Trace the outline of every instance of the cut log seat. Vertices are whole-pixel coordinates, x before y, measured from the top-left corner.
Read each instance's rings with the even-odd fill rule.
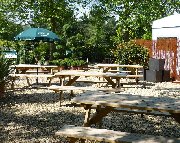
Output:
[[[100,141],[112,143],[178,143],[180,142],[180,138],[168,138],[161,136],[157,136],[141,134],[131,133],[117,131],[104,129],[99,129],[88,127],[82,127],[71,125],[66,125],[54,134],[56,135],[54,136],[61,136],[66,137],[68,138],[70,143],[74,143],[78,140],[82,141],[80,142],[85,142],[85,140],[98,141]]]

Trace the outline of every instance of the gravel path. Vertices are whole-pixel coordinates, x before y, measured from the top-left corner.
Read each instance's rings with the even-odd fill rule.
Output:
[[[20,89],[14,92],[8,91],[6,97],[0,100],[0,142],[5,143],[53,143],[59,141],[66,142],[64,138],[58,138],[54,136],[54,133],[64,125],[67,124],[80,125],[80,127],[83,123],[85,112],[84,108],[76,107],[77,108],[71,107],[59,106],[59,95],[53,92],[46,89],[32,89],[28,88],[23,89],[22,87],[26,86],[25,80],[20,80],[16,82],[16,87],[20,87]],[[146,134],[155,135],[160,135],[168,137],[176,137],[180,138],[180,124],[174,121],[174,119],[169,117],[160,116],[144,115],[142,118],[141,115],[136,114],[124,113],[111,113],[103,119],[103,128],[111,129],[119,131],[124,131],[129,132]],[[125,86],[123,93],[139,94],[145,96],[168,96],[180,100],[180,84],[177,84],[169,82],[162,83],[147,83],[146,89],[141,87],[142,85]],[[63,104],[70,103],[67,99]],[[80,82],[78,85],[82,86]],[[77,95],[81,92],[77,92]]]

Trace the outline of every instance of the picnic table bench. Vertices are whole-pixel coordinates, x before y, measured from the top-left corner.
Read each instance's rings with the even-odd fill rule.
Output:
[[[14,82],[17,78],[21,77],[25,77],[27,80],[27,82],[28,86],[32,86],[31,85],[29,81],[30,78],[36,78],[36,84],[38,84],[38,78],[40,77],[44,77],[48,79],[49,81],[49,85],[51,85],[51,81],[53,76],[52,73],[53,75],[53,69],[59,68],[57,67],[59,66],[51,65],[45,65],[29,64],[19,64],[17,65],[13,65],[9,68],[11,68],[15,70],[15,73],[14,74],[10,74],[11,80],[12,80],[11,89],[15,90],[14,89]]]
[[[180,139],[176,138],[167,138],[162,136],[144,135],[145,134],[130,133],[118,131],[104,129],[100,129],[88,127],[83,127],[71,125],[65,125],[64,127],[59,130],[54,134],[57,136],[63,136],[68,138],[70,143],[74,143],[78,140],[79,140],[84,143],[85,141],[85,140],[109,142],[110,143],[179,143],[180,141]]]
[[[70,142],[73,143],[80,139],[81,142],[85,142],[86,139],[92,140],[103,141],[113,143],[147,143],[145,142],[154,143],[180,143],[180,138],[168,138],[160,136],[138,134],[121,132],[119,131],[115,131],[104,129],[99,129],[91,128],[91,125],[96,124],[101,124],[102,118],[112,111],[114,111],[118,108],[123,109],[142,111],[151,111],[164,113],[168,113],[172,117],[180,124],[180,103],[178,99],[166,97],[161,97],[145,96],[128,94],[116,93],[106,93],[98,91],[88,91],[80,95],[82,96],[78,96],[72,99],[72,104],[80,104],[86,111],[83,127],[78,127],[69,125],[64,127],[55,133],[55,135],[60,136],[65,136],[70,139]],[[95,106],[96,112],[91,116],[91,111]]]
[[[38,74],[39,72],[48,73],[46,72],[53,74],[53,69],[59,68],[57,67],[59,66],[51,65],[44,65],[30,64],[19,64],[17,65],[12,65],[11,68],[13,68],[17,71],[15,72],[21,74],[26,74],[27,72],[32,73],[36,73]],[[32,70],[33,69],[35,70]],[[39,70],[40,69],[42,70]]]
[[[108,84],[112,86],[112,88],[114,88],[119,87],[120,83],[119,83],[121,78],[131,78],[136,77],[134,78],[142,77],[142,75],[129,75],[118,73],[110,73],[106,72],[108,73],[98,72],[92,72],[76,71],[62,71],[64,72],[60,71],[62,72],[58,72],[54,74],[56,78],[57,77],[58,77],[62,79],[66,77],[69,77],[69,81],[65,84],[63,84],[68,86],[72,85],[75,82],[81,77],[83,76],[86,77],[93,77],[104,78]],[[116,81],[113,81],[113,79],[116,79]]]
[[[139,65],[128,65],[112,64],[96,64],[95,66],[97,67],[105,73],[107,72],[120,73],[124,73],[128,75],[129,76],[124,77],[127,78],[134,78],[136,82],[137,83],[138,83],[138,79],[143,77],[143,75],[139,73],[143,73],[138,69],[143,69],[143,66]],[[125,70],[124,70],[121,68],[125,68]]]
[[[22,78],[26,78],[28,86],[31,86],[31,84],[29,80],[31,78],[38,78],[42,77],[43,78],[47,78],[49,80],[48,85],[49,87],[51,84],[51,82],[54,76],[55,75],[47,74],[37,74],[39,75],[33,74],[10,74],[9,77],[10,75],[11,83],[11,89],[14,90],[14,84],[16,79]]]
[[[69,91],[67,90],[71,91],[69,98],[69,100],[74,96],[73,91],[75,90],[90,91],[99,91],[114,92],[119,92],[123,90],[116,88],[117,89],[113,88],[99,88],[89,87],[85,87],[69,86],[61,86],[51,85],[53,86],[49,86],[48,89],[51,90],[52,90],[57,93],[58,91],[60,94],[60,107],[63,99],[63,91]]]

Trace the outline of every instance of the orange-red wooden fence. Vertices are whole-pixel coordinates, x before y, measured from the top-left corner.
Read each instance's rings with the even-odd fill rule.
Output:
[[[147,48],[148,48],[150,57],[155,58],[165,59],[165,67],[164,65],[165,70],[170,70],[171,72],[171,77],[176,80],[180,80],[180,41],[176,40],[178,39],[167,39],[149,40],[144,40],[140,39],[136,40],[136,44],[143,46]]]

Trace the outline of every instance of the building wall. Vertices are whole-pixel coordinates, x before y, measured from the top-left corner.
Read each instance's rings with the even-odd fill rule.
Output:
[[[180,26],[178,27],[164,28],[152,28],[152,40],[157,40],[158,37],[177,37],[177,40],[180,40]]]

